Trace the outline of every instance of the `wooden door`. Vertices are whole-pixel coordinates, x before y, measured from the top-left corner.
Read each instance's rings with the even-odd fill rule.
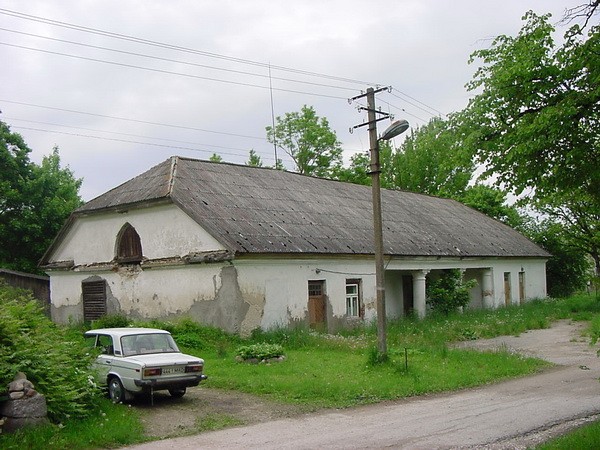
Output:
[[[504,275],[504,279],[505,301],[505,305],[508,306],[512,303],[511,284],[511,276],[510,272],[505,272]]]
[[[309,322],[309,326],[314,329],[324,329],[326,321],[326,307],[324,286],[325,282],[321,280],[317,281],[308,281],[308,302]]]
[[[519,272],[519,300],[520,304],[523,304],[525,300],[525,273],[523,272]]]

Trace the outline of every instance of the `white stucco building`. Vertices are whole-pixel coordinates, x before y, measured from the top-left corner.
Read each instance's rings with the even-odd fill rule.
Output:
[[[354,322],[374,319],[376,296],[370,187],[314,178],[282,171],[174,157],[80,207],[71,216],[41,261],[51,280],[51,315],[56,322],[78,321],[118,313],[133,317],[167,319],[185,316],[234,332],[247,333],[258,327],[291,326],[301,322],[330,331]],[[460,269],[465,279],[476,279],[477,285],[471,292],[471,306],[492,308],[546,296],[545,264],[548,254],[516,231],[456,201],[400,191],[382,191],[387,317],[395,318],[413,311],[422,316],[426,314],[425,292],[427,280],[446,269]]]

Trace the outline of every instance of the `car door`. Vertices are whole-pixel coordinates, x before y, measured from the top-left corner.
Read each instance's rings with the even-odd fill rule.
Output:
[[[101,334],[97,336],[95,347],[99,349],[100,353],[96,360],[95,364],[97,376],[97,381],[104,385],[106,384],[107,376],[111,369],[114,362],[114,344],[111,336]]]

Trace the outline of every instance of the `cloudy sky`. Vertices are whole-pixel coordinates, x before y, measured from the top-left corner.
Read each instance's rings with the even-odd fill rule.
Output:
[[[265,127],[272,123],[272,112],[278,117],[307,105],[314,106],[318,115],[327,118],[343,144],[346,161],[354,153],[368,150],[367,129],[348,130],[367,119],[357,107],[364,102],[347,102],[370,86],[392,86],[394,90],[377,95],[377,105],[417,128],[433,117],[460,110],[467,104],[470,95],[464,88],[477,66],[467,64],[470,53],[489,46],[492,38],[501,34],[516,35],[522,24],[521,18],[527,10],[553,14],[553,22],[558,22],[566,9],[581,4],[584,0],[392,0],[388,1],[322,0],[271,1],[263,0],[39,0],[0,0],[0,118],[23,136],[32,150],[31,159],[37,163],[57,145],[63,162],[83,181],[81,196],[87,201],[174,155],[206,159],[216,152],[227,162],[246,163],[249,150],[254,149],[266,165],[274,164],[274,147],[266,141]],[[290,169],[291,160],[279,151],[278,155]],[[557,27],[560,36],[565,28]]]

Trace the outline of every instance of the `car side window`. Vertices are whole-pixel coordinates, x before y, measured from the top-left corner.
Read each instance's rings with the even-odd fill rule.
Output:
[[[98,338],[96,345],[98,347],[101,349],[101,353],[107,355],[113,355],[114,353],[114,348],[112,338],[109,336],[103,335],[99,335]]]

